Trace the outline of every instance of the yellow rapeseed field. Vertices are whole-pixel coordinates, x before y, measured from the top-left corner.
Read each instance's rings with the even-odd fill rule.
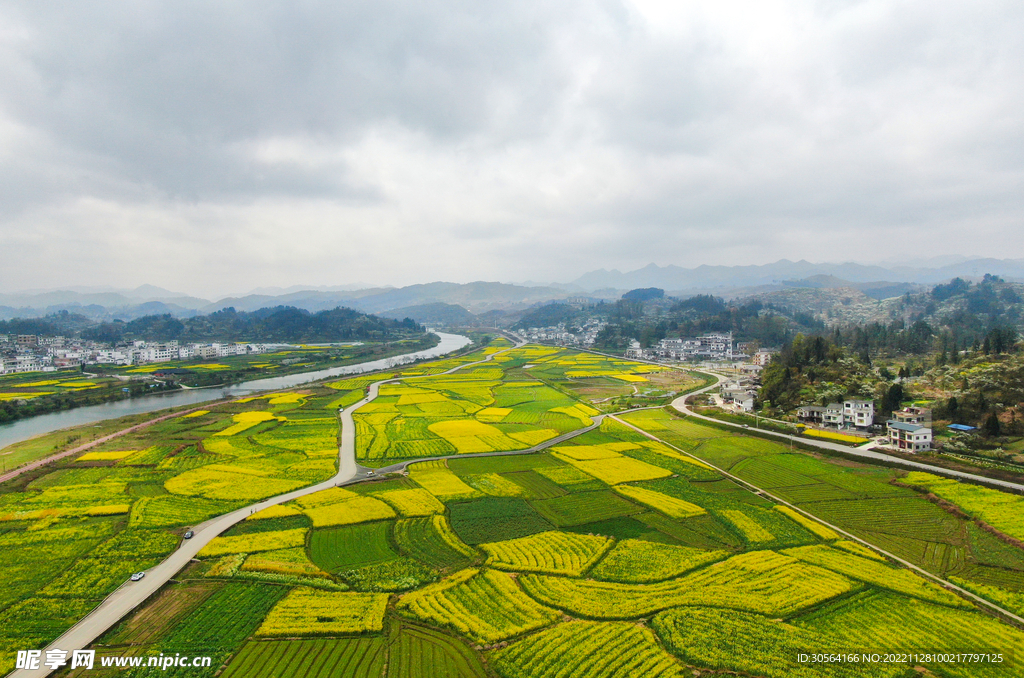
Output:
[[[263,422],[277,419],[284,422],[284,417],[276,417],[273,413],[265,411],[241,412],[234,415],[233,419],[236,423],[232,426],[213,435],[219,436],[228,436],[235,435],[251,428]]]
[[[487,564],[500,569],[578,576],[600,558],[612,546],[613,541],[605,537],[554,531],[550,531],[501,542],[480,544],[480,548],[488,554]]]
[[[494,407],[487,407],[477,412],[475,415],[478,420],[484,422],[499,422],[514,410],[510,408]]]
[[[444,513],[446,507],[434,495],[423,489],[415,488],[413,489],[393,490],[374,495],[396,509],[404,517],[422,516]]]
[[[694,571],[679,578],[651,584],[629,584],[531,574],[520,577],[519,582],[530,595],[544,603],[593,619],[613,619],[636,618],[671,607],[689,605],[733,608],[775,616],[785,616],[851,591],[860,586],[842,575],[772,551],[755,551],[741,554]]]
[[[443,460],[416,463],[409,466],[410,478],[443,502],[462,499],[468,499],[483,496],[479,492],[465,483],[449,469]]]
[[[557,611],[540,604],[525,594],[507,574],[494,570],[469,569],[457,573],[442,581],[402,596],[397,606],[398,612],[451,628],[479,643],[494,643],[549,624],[560,616]]]
[[[120,460],[135,454],[139,450],[121,450],[117,451],[89,452],[79,457],[77,461],[95,461]]]
[[[93,516],[104,516],[124,514],[128,513],[131,508],[131,504],[109,504],[111,505],[93,506],[88,508],[88,515]]]
[[[237,500],[257,499],[287,492],[303,486],[307,483],[301,480],[261,477],[255,474],[254,469],[216,465],[186,471],[165,481],[164,486],[172,494],[206,497],[212,499]]]
[[[274,606],[255,633],[261,637],[282,637],[348,634],[380,631],[383,627],[383,619],[389,597],[385,594],[342,592],[329,592],[303,587],[296,587]]]
[[[871,439],[863,437],[848,435],[835,432],[812,429],[804,429],[802,434],[806,436],[823,439],[855,444],[860,444],[868,442]]]
[[[748,516],[742,512],[737,510],[723,510],[719,513],[735,526],[744,536],[750,543],[765,543],[774,541],[775,536],[770,532]]]
[[[263,552],[247,557],[241,569],[247,571],[255,571],[297,576],[312,576],[327,577],[326,573],[309,560],[305,548],[301,547],[290,548]]]
[[[302,511],[312,519],[314,527],[321,527],[361,523],[373,520],[394,518],[398,515],[388,504],[371,496],[365,496],[340,488],[333,488],[298,499],[295,503],[302,507]]]
[[[472,486],[482,492],[490,496],[507,497],[524,497],[529,494],[525,488],[518,484],[504,477],[497,473],[484,473],[480,474],[473,474],[466,477],[467,482]]]
[[[602,459],[618,457],[622,456],[618,451],[612,447],[615,443],[610,444],[592,445],[573,445],[555,446],[551,448],[551,451],[562,457],[580,461]]]
[[[666,477],[673,475],[670,471],[632,458],[619,456],[595,460],[576,460],[557,453],[553,456],[561,458],[584,472],[610,485],[621,483],[642,481]]]
[[[280,504],[277,504],[257,512],[245,520],[255,520],[271,518],[288,517],[296,515],[301,515],[301,511],[293,507]]]
[[[512,432],[508,434],[509,437],[527,446],[534,446],[558,436],[559,431],[551,429],[542,429],[540,430],[518,432]]]
[[[214,538],[198,553],[199,557],[212,557],[237,553],[247,553],[276,550],[304,546],[306,531],[304,527],[294,529],[264,532]]]
[[[706,510],[695,504],[655,491],[646,488],[627,485],[615,485],[614,490],[619,493],[665,514],[672,518],[681,519],[705,514]]]
[[[821,538],[827,540],[831,540],[840,539],[840,535],[833,530],[822,524],[809,518],[787,506],[781,505],[776,505],[775,509],[787,516]]]

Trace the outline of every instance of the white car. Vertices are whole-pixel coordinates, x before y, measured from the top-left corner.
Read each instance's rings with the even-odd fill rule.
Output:
[[[130,578],[133,582],[141,580],[145,575],[145,572],[137,572],[132,574]]]

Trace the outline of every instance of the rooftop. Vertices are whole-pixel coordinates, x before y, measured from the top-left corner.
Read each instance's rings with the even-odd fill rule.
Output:
[[[926,427],[920,425],[900,422],[893,420],[889,420],[887,424],[889,428],[910,432],[914,432],[922,430],[926,430]]]

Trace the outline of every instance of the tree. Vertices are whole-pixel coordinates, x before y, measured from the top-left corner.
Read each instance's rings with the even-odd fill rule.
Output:
[[[987,437],[995,437],[1000,435],[1000,423],[995,413],[990,413],[984,423],[984,431]]]
[[[883,414],[887,416],[895,410],[900,409],[904,396],[904,390],[900,383],[891,384],[883,397],[880,409]]]

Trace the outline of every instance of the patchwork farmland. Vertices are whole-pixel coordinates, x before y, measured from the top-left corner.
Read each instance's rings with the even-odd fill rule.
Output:
[[[516,678],[701,676],[724,672],[752,676],[910,676],[1011,676],[1023,671],[1024,631],[847,535],[889,551],[1012,611],[1024,612],[1024,552],[1014,540],[1014,497],[927,476],[832,461],[695,423],[660,409],[633,411],[620,418],[661,440],[654,441],[615,419],[536,454],[479,456],[472,453],[517,451],[586,426],[600,409],[587,394],[606,379],[634,385],[662,371],[656,367],[547,347],[497,344],[468,356],[212,407],[210,412],[170,420],[9,484],[0,495],[0,549],[8,585],[0,594],[0,643],[6,673],[18,649],[45,646],[132,573],[149,567],[175,549],[185,528],[207,518],[332,476],[338,459],[338,409],[359,402],[371,382],[396,378],[355,415],[358,456],[366,465],[410,461],[408,472],[317,492],[252,514],[209,543],[184,571],[94,644],[100,655],[209,654],[212,668],[172,667],[166,675],[273,678],[316,676]],[[800,664],[800,652],[993,652],[1007,657],[1001,665],[912,659],[884,664]],[[717,471],[716,467],[769,491],[818,519],[754,493]],[[929,500],[926,490],[963,509],[952,512]],[[441,374],[488,354],[495,360]],[[63,670],[63,675],[92,676],[104,671]]]

